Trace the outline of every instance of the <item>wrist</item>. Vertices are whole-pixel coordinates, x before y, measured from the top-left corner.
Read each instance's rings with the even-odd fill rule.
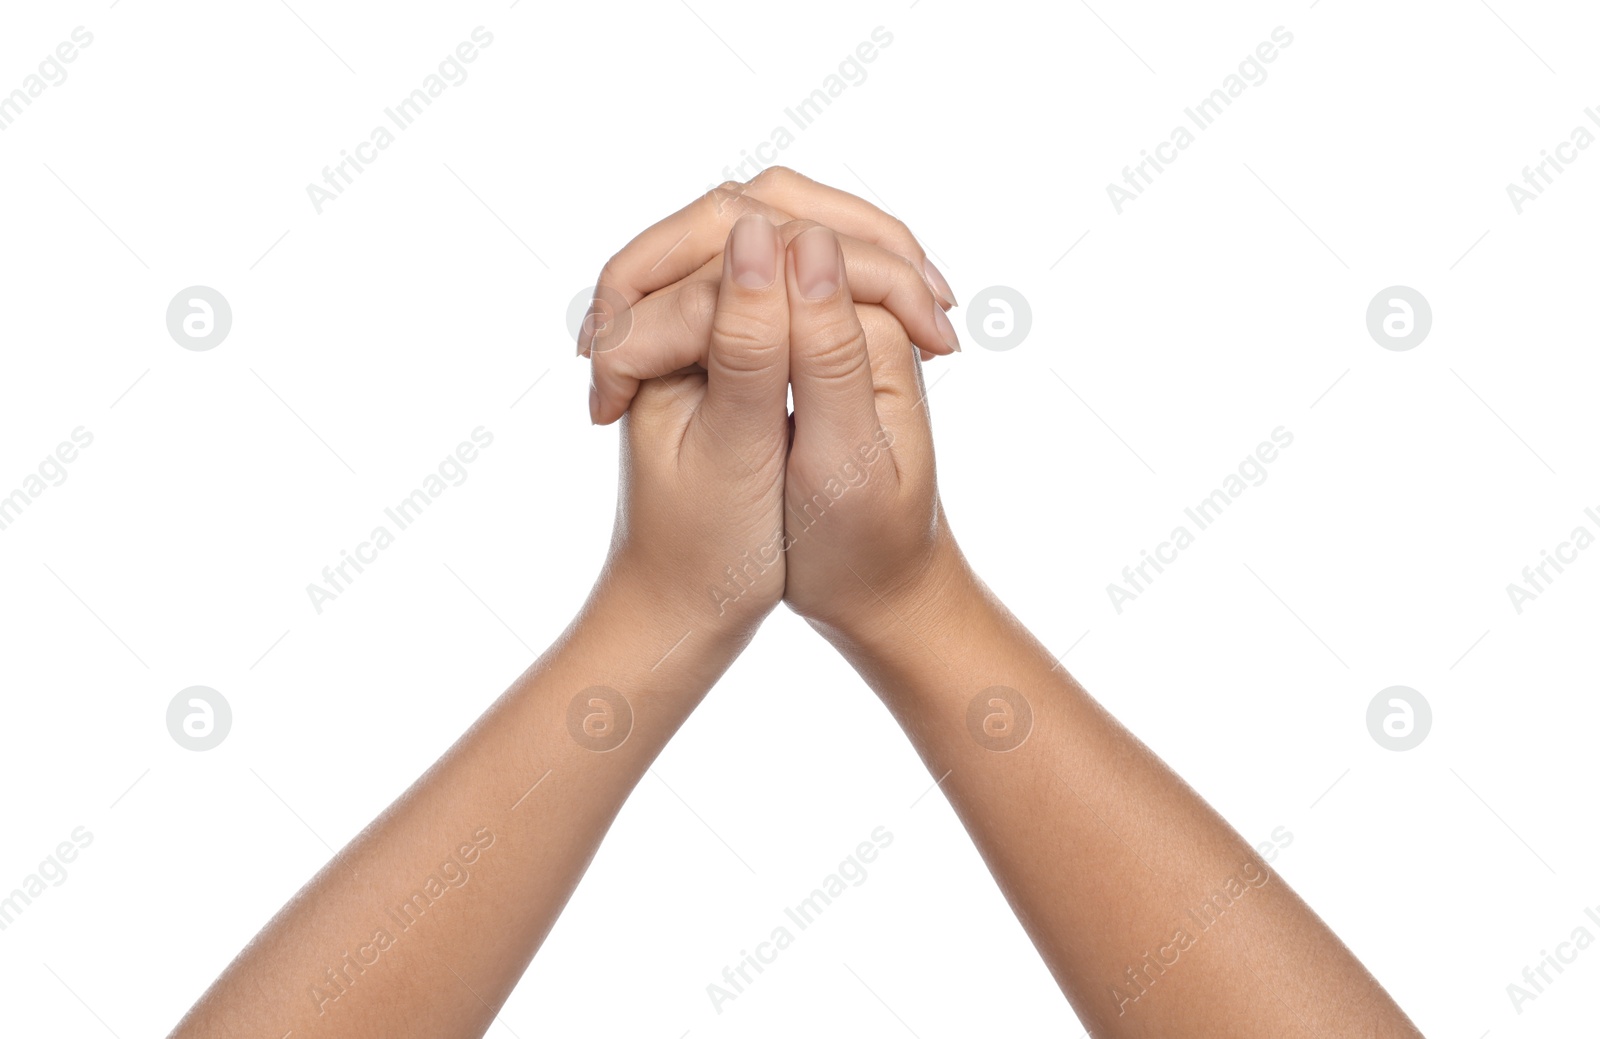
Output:
[[[991,596],[953,540],[946,534],[936,542],[924,566],[891,586],[870,589],[864,609],[839,622],[810,621],[829,642],[852,660],[886,660],[923,653],[963,630],[972,611],[986,608]]]
[[[584,614],[595,614],[642,646],[660,644],[661,652],[680,664],[704,662],[720,671],[746,646],[775,602],[758,586],[735,601],[719,600],[702,576],[685,571],[669,572],[641,561],[625,550],[609,557],[584,608]],[[782,578],[768,576],[768,582],[781,586]]]
[[[608,765],[637,773],[653,759],[737,656],[743,645],[727,634],[690,625],[672,601],[625,568],[608,563],[584,603],[558,640],[514,683],[512,695],[521,719],[534,731],[569,735],[572,743],[556,738],[551,746],[563,749],[548,767],[594,762],[586,752],[619,751],[604,758]]]

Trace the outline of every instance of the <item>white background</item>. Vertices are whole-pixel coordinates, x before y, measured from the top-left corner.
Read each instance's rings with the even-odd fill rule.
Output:
[[[880,25],[894,41],[777,160],[890,208],[920,233],[970,313],[985,286],[1014,286],[1032,303],[1031,334],[1006,353],[977,347],[929,365],[943,496],[959,538],[983,575],[1079,678],[1254,842],[1283,826],[1294,838],[1274,863],[1432,1036],[1558,1036],[1593,1027],[1600,944],[1517,1014],[1505,988],[1599,907],[1593,654],[1600,551],[1588,551],[1519,615],[1505,589],[1597,507],[1593,232],[1600,149],[1590,149],[1519,215],[1505,190],[1600,104],[1595,14],[1578,4],[1308,2],[1235,4],[815,3],[758,10],[727,0],[625,5],[126,2],[8,7],[0,40],[0,92],[10,92],[80,24],[94,43],[1,134],[0,494],[9,494],[79,425],[95,442],[0,538],[4,687],[0,893],[19,883],[78,825],[94,842],[0,937],[7,1030],[20,1035],[161,1035],[290,894],[433,759],[569,620],[601,561],[614,507],[616,430],[592,430],[564,312],[624,240],[720,180]],[[501,1019],[516,1035],[1076,1035],[1082,1032],[937,791],[871,692],[803,625],[781,610],[645,778]],[[479,424],[496,438],[469,474],[319,616],[304,591]],[[895,840],[855,887],[720,1016],[705,988],[879,825]],[[1105,591],[1279,425],[1295,443],[1145,594],[1118,614]],[[480,24],[495,40],[449,91],[319,216],[305,191]],[[1105,191],[1281,24],[1294,42],[1142,196],[1116,213]],[[233,706],[232,733],[211,752],[182,750],[165,730],[167,702],[194,684],[216,687]],[[232,333],[208,353],[180,349],[164,325],[168,301],[189,285],[213,286],[232,303]],[[1368,701],[1395,683],[1417,688],[1432,705],[1433,730],[1415,751],[1383,750],[1365,728]],[[1431,301],[1432,333],[1412,351],[1383,350],[1365,328],[1369,300],[1398,283]]]

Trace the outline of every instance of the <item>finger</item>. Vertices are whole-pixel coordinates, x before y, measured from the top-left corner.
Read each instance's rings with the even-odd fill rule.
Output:
[[[642,382],[694,366],[707,368],[710,336],[717,307],[721,274],[697,277],[653,294],[632,307],[615,329],[616,344],[603,337],[596,341],[592,356],[590,407],[593,422],[604,425],[615,421],[628,411]],[[725,255],[717,264],[719,271],[725,261]]]
[[[787,222],[792,217],[745,193],[743,184],[729,182],[714,189],[637,235],[604,265],[596,286],[595,299],[603,306],[615,310],[630,307],[650,293],[675,283],[717,257],[723,250],[732,227],[743,214],[760,214],[776,225]],[[587,319],[578,339],[579,354],[590,355],[594,337]]]
[[[843,252],[850,296],[856,303],[882,304],[897,317],[918,345],[932,353],[947,354],[961,349],[957,333],[942,304],[928,287],[920,272],[904,257],[881,246],[843,233],[836,233]],[[778,229],[786,243],[820,222],[807,220],[796,220]]]
[[[597,422],[608,423],[625,412],[640,382],[696,363],[704,365],[710,327],[723,267],[720,256],[707,263],[679,283],[641,299],[593,341],[593,383],[598,402],[593,412]],[[850,294],[856,302],[886,306],[925,350],[945,354],[961,349],[954,328],[916,271],[902,258],[875,245],[840,236]],[[777,230],[786,243],[814,224],[805,221],[790,221]]]
[[[691,273],[719,252],[732,225],[740,216],[757,211],[779,226],[795,216],[809,218],[906,258],[934,295],[947,305],[955,306],[955,297],[943,275],[934,267],[906,224],[856,196],[819,183],[784,167],[769,167],[746,184],[728,180],[634,238],[604,265],[595,294],[608,306],[621,309]],[[591,352],[587,320],[579,338],[579,353],[586,356]]]
[[[874,441],[880,427],[875,407],[873,383],[865,336],[857,316],[837,236],[825,226],[807,229],[788,244],[786,274],[790,313],[790,380],[794,394],[795,452],[811,458],[841,458]]]
[[[784,281],[779,277],[783,252],[774,225],[760,214],[748,214],[737,221],[728,237],[709,343],[705,394],[686,439],[703,430],[705,435],[742,459],[766,437],[777,445],[786,428],[789,363],[789,313]]]
[[[876,305],[856,308],[865,335],[874,389],[875,410],[884,428],[891,432],[895,456],[914,469],[925,455],[931,455],[931,430],[928,395],[937,379],[925,381],[923,368],[917,357],[917,348],[910,342],[902,326],[891,313]]]
[[[784,167],[770,167],[753,178],[745,188],[746,194],[787,212],[821,223],[842,233],[880,246],[903,257],[914,266],[931,290],[949,306],[956,306],[955,296],[943,274],[934,266],[906,224],[858,196],[820,183]]]

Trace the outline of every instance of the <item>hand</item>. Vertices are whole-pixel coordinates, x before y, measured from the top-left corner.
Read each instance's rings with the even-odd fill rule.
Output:
[[[952,292],[905,225],[855,196],[817,183],[787,169],[774,166],[746,184],[726,183],[637,236],[604,266],[595,291],[596,302],[579,335],[579,353],[592,358],[591,419],[608,424],[626,411],[641,381],[705,362],[706,343],[722,265],[719,254],[730,226],[742,215],[758,213],[777,226],[785,243],[819,221],[839,229],[855,301],[885,305],[909,331],[926,358],[959,350],[958,336],[944,311],[955,304]]]
[[[638,586],[647,609],[679,609],[689,630],[713,629],[746,640],[783,594],[785,567],[781,549],[784,463],[788,444],[787,402],[789,317],[782,270],[783,249],[774,226],[760,213],[740,217],[726,238],[709,324],[704,368],[663,375],[643,385],[624,419],[618,516],[605,578]]]
[[[786,271],[789,306],[790,378],[794,400],[794,435],[785,478],[785,523],[789,546],[785,602],[830,637],[859,638],[894,623],[901,612],[915,610],[960,557],[943,516],[936,489],[932,443],[920,363],[902,324],[883,308],[854,306],[841,240],[825,227],[803,231],[788,245]]]

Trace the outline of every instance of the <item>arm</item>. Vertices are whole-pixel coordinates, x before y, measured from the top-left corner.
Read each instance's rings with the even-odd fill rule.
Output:
[[[391,1039],[398,1036],[475,1037],[483,1034],[554,923],[627,795],[660,750],[778,601],[784,584],[783,563],[743,574],[743,595],[718,604],[709,593],[707,579],[779,530],[787,433],[787,314],[778,262],[783,250],[772,224],[754,216],[738,223],[728,241],[709,338],[708,370],[672,375],[642,387],[622,428],[622,487],[610,556],[590,598],[566,632],[440,760],[302,889],[232,963],[177,1027],[175,1037],[241,1035]]]
[[[874,622],[828,634],[904,727],[943,789],[1066,996],[1095,1037],[1190,1036],[1411,1036],[1420,1034],[1338,937],[1209,805],[1092,698],[985,587],[948,541],[924,579]]]
[[[797,421],[786,486],[793,534],[786,599],[854,665],[897,718],[951,802],[1058,983],[1094,1037],[1400,1036],[1418,1034],[1401,1011],[1332,932],[1203,800],[1090,697],[982,584],[958,550],[938,501],[920,367],[899,324],[879,310],[857,323],[847,287],[812,301],[791,286],[791,368]],[[848,493],[827,495],[827,479],[847,471]],[[814,516],[801,511],[824,500],[833,504]]]

